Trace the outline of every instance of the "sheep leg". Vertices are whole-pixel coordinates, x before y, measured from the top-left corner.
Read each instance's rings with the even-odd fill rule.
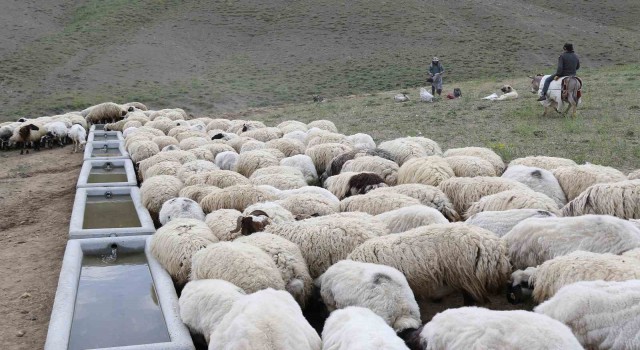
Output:
[[[474,306],[476,305],[476,301],[468,292],[464,291],[462,292],[463,298],[463,305],[466,306]]]

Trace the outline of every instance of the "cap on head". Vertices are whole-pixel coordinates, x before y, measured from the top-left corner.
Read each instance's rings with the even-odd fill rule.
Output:
[[[574,51],[573,46],[571,43],[565,43],[563,47],[563,49],[564,49],[570,52]]]
[[[432,61],[437,62],[439,61],[438,57],[433,57]]]

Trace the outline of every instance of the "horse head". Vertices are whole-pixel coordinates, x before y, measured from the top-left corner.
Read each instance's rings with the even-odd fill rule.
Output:
[[[540,87],[542,78],[543,76],[542,74],[538,74],[535,76],[528,76],[531,80],[531,81],[530,85],[531,89],[530,91],[535,94],[536,93],[537,93]]]

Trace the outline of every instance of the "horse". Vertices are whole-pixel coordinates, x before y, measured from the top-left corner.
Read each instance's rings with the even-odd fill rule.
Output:
[[[551,82],[547,95],[547,99],[541,102],[545,109],[544,110],[543,116],[547,116],[551,107],[554,107],[557,112],[566,115],[569,110],[572,110],[571,117],[575,118],[577,107],[581,101],[581,93],[582,83],[580,79],[574,76],[565,76]],[[528,76],[532,79],[531,84],[531,92],[540,94],[543,83],[550,75],[543,76],[539,73],[536,77]],[[564,102],[568,104],[564,112],[560,112],[564,106]]]

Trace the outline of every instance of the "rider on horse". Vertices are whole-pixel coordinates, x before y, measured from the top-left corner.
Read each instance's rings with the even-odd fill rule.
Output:
[[[577,71],[580,67],[578,56],[574,52],[572,43],[567,43],[563,46],[564,52],[560,56],[558,60],[558,65],[557,70],[555,74],[546,79],[542,90],[541,95],[538,101],[543,101],[547,99],[546,95],[552,80],[556,79],[558,77],[571,76],[575,76]]]

